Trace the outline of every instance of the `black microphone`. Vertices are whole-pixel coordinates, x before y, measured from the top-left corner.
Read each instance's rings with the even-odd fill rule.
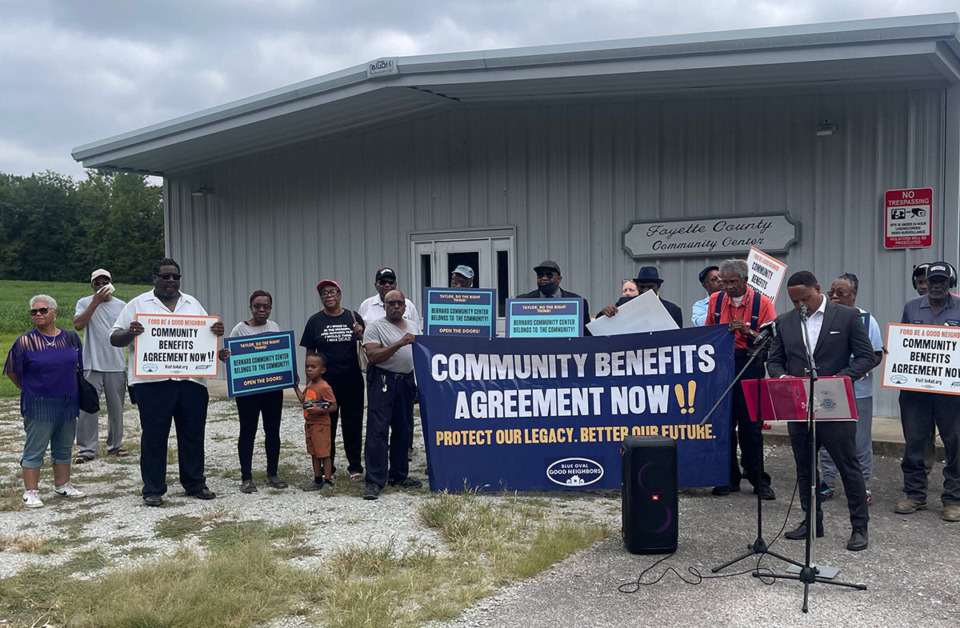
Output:
[[[763,324],[758,327],[758,335],[753,339],[753,343],[756,345],[764,341],[769,337],[776,337],[777,333],[776,329],[777,323],[776,318]]]

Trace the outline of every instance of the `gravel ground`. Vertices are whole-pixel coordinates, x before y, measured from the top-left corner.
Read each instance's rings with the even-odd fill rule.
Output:
[[[631,593],[618,592],[618,585],[632,582],[660,557],[630,555],[614,537],[559,564],[534,579],[504,588],[444,626],[692,626],[714,621],[733,626],[793,626],[817,624],[872,626],[956,626],[960,601],[960,524],[945,523],[939,518],[940,465],[931,478],[931,509],[911,516],[894,515],[893,506],[902,494],[898,459],[876,457],[869,549],[856,554],[844,550],[849,528],[843,492],[825,505],[827,532],[815,547],[815,560],[842,569],[837,579],[868,584],[864,592],[817,583],[810,587],[810,614],[801,614],[803,584],[782,580],[769,587],[747,574],[686,585],[670,573],[659,583]],[[296,488],[313,477],[303,443],[301,414],[292,404],[284,410],[280,473],[292,486],[283,492],[261,486],[258,494],[240,494],[236,450],[237,426],[233,401],[210,401],[206,462],[208,486],[219,495],[208,503],[185,496],[177,481],[175,458],[167,473],[170,490],[161,509],[142,506],[136,450],[138,433],[136,409],[126,408],[128,459],[103,458],[74,468],[74,483],[89,494],[86,499],[68,500],[53,496],[49,466],[41,472],[42,509],[0,512],[0,537],[76,538],[75,542],[59,553],[41,556],[9,550],[0,552],[0,578],[7,577],[34,563],[55,564],[92,549],[100,550],[114,566],[129,566],[186,548],[204,551],[196,535],[174,541],[156,536],[157,523],[174,515],[303,524],[324,534],[308,535],[317,555],[292,560],[297,567],[313,568],[334,550],[349,545],[394,543],[398,551],[418,543],[444,550],[442,541],[419,521],[416,507],[430,494],[426,489],[410,491],[385,490],[377,502],[360,500],[361,486],[338,474],[336,491],[330,498]],[[710,576],[710,568],[739,555],[756,536],[756,502],[749,491],[716,499],[705,489],[684,489],[680,501],[680,542],[678,552],[642,578],[649,583],[671,566],[689,579],[688,566]],[[786,520],[789,529],[800,519],[799,506],[787,514],[794,478],[792,457],[786,446],[767,447],[767,464],[778,499],[764,504],[764,538],[770,543]],[[16,400],[1,400],[0,405],[0,470],[3,487],[20,486],[18,461],[23,438]],[[620,514],[619,494],[586,492],[549,501],[558,514],[576,512],[618,530]],[[782,540],[772,549],[802,561],[803,543]],[[411,476],[426,481],[424,455],[419,447],[411,466]],[[285,617],[270,623],[271,628],[292,628],[310,625],[301,617]],[[255,474],[266,466],[260,437],[254,459]],[[780,573],[786,565],[778,560],[766,557],[761,564]],[[753,558],[725,571],[734,574],[757,564]],[[94,578],[99,571],[77,575]]]

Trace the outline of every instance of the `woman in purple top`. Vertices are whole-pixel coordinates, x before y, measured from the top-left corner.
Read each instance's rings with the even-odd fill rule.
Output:
[[[79,338],[75,332],[57,328],[55,324],[57,305],[52,296],[36,295],[30,301],[30,315],[35,328],[15,340],[6,360],[4,372],[21,391],[20,406],[26,437],[21,465],[24,486],[23,501],[27,508],[43,507],[38,490],[39,474],[47,448],[50,447],[54,474],[54,492],[61,497],[77,498],[86,495],[71,485],[70,479],[72,446],[75,438],[79,404],[77,381],[78,366],[82,373],[82,351]]]

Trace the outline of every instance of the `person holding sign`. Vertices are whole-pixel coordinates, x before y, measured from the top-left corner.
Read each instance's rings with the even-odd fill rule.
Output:
[[[832,302],[822,294],[816,277],[810,271],[798,271],[787,280],[788,292],[795,309],[779,317],[778,334],[772,342],[767,365],[770,377],[804,377],[809,376],[806,339],[808,337],[819,376],[845,375],[856,382],[875,366],[874,352],[860,314],[856,309]],[[856,449],[856,423],[852,421],[819,422],[816,427],[817,450],[822,444],[830,454],[839,471],[847,497],[852,533],[846,547],[850,552],[868,548],[867,524],[869,519],[864,481]],[[795,461],[801,504],[805,513],[811,507],[809,490],[804,488],[811,486],[810,468],[811,436],[804,422],[791,422],[788,428]],[[823,537],[822,495],[818,492],[816,498],[816,537]],[[798,527],[785,533],[787,539],[804,540],[808,535],[806,517]]]
[[[369,362],[367,379],[368,385],[367,437],[365,447],[367,471],[363,500],[376,500],[385,484],[407,488],[419,488],[423,483],[408,477],[409,464],[406,445],[411,441],[410,427],[413,423],[413,404],[416,388],[415,384],[412,345],[420,331],[418,324],[404,318],[406,299],[399,290],[388,292],[385,298],[388,317],[372,321],[365,331],[364,346]]]
[[[356,481],[362,478],[363,471],[362,456],[362,443],[364,388],[363,376],[359,365],[357,341],[363,339],[365,321],[357,312],[345,310],[341,305],[341,288],[335,280],[326,279],[319,282],[317,288],[324,309],[310,317],[304,329],[300,342],[309,355],[320,353],[324,354],[325,368],[324,379],[332,389],[339,407],[329,414],[330,435],[332,446],[330,454],[331,465],[335,468],[335,447],[338,417],[341,421],[344,445],[350,479]]]
[[[162,497],[167,491],[166,477],[168,438],[172,421],[176,426],[180,482],[188,495],[205,500],[215,499],[216,495],[207,487],[204,472],[204,438],[209,396],[204,379],[197,377],[136,377],[137,351],[130,351],[128,363],[128,375],[136,397],[142,431],[140,464],[143,483],[142,494],[145,505],[155,507],[163,505]],[[130,345],[146,328],[135,318],[140,314],[207,316],[206,311],[194,297],[180,292],[181,270],[176,260],[167,258],[154,263],[151,271],[155,287],[131,300],[124,308],[111,330],[110,343],[120,348]],[[225,332],[222,322],[218,321],[206,330],[196,330],[202,333],[212,333],[219,337]]]
[[[588,322],[590,309],[586,299],[575,293],[560,288],[562,278],[559,266],[555,261],[545,260],[533,268],[537,278],[537,289],[530,292],[519,295],[515,298],[522,299],[577,298],[583,299],[584,325]],[[584,326],[584,335],[589,336],[590,332]]]
[[[238,453],[241,475],[241,493],[254,493],[258,490],[252,479],[252,459],[258,424],[262,413],[267,463],[267,485],[277,489],[284,489],[288,487],[287,483],[278,477],[278,464],[281,440],[280,431],[283,396],[283,390],[274,390],[235,397],[239,420]],[[230,337],[240,337],[280,331],[278,324],[269,319],[272,309],[272,294],[263,290],[257,290],[250,296],[249,305],[252,318],[239,323],[231,330]],[[219,350],[219,359],[225,362],[230,355],[230,349],[224,348]]]
[[[749,361],[754,339],[759,335],[759,327],[774,319],[777,315],[769,299],[748,285],[749,268],[745,260],[730,259],[722,262],[718,270],[723,289],[711,294],[708,300],[706,325],[726,324],[729,330],[734,333],[734,348],[735,372],[739,373]],[[712,494],[722,496],[740,490],[741,477],[746,477],[763,500],[775,500],[770,477],[765,471],[758,480],[762,451],[762,434],[751,419],[742,387],[737,385],[731,393],[730,485],[714,487]],[[763,360],[759,357],[743,375],[741,379],[758,379],[763,377]],[[736,457],[738,437],[742,456],[739,465]],[[744,469],[741,475],[740,463]]]
[[[901,390],[899,400],[905,444],[904,456],[901,464],[906,498],[898,503],[895,512],[899,514],[910,514],[927,507],[927,474],[924,464],[924,449],[937,427],[946,450],[946,462],[943,472],[944,480],[942,498],[943,508],[942,519],[952,522],[960,522],[960,396],[943,393]],[[950,293],[950,288],[957,286],[957,271],[950,263],[939,261],[930,264],[926,273],[927,294],[907,302],[903,311],[901,323],[908,324],[960,327],[960,298]]]

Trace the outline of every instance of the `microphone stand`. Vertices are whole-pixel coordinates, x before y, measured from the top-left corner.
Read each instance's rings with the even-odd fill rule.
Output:
[[[763,537],[762,501],[759,488],[762,483],[764,469],[763,460],[762,409],[760,388],[763,374],[762,367],[757,377],[757,415],[754,427],[758,433],[757,444],[758,476],[755,480],[757,489],[756,493],[757,509],[757,536],[753,544],[747,546],[748,552],[711,569],[714,574],[729,566],[755,555],[768,555],[799,567],[803,567],[801,563],[770,550],[768,545]],[[734,379],[733,383],[721,394],[718,400],[700,423],[702,425],[706,422],[722,401],[750,367],[753,362],[766,351],[776,334],[775,322],[754,340],[754,347],[748,361]]]
[[[810,479],[808,508],[806,513],[807,537],[805,543],[805,561],[798,574],[764,574],[754,571],[752,575],[757,578],[766,577],[798,580],[804,584],[802,613],[808,613],[809,585],[818,582],[863,590],[867,588],[865,584],[847,583],[819,577],[819,569],[812,564],[815,534],[815,513],[818,508],[817,497],[817,449],[814,390],[818,375],[807,326],[808,316],[808,307],[804,304],[800,309],[801,328],[803,332],[805,350],[808,367],[810,385],[807,403],[807,436],[810,446]]]

